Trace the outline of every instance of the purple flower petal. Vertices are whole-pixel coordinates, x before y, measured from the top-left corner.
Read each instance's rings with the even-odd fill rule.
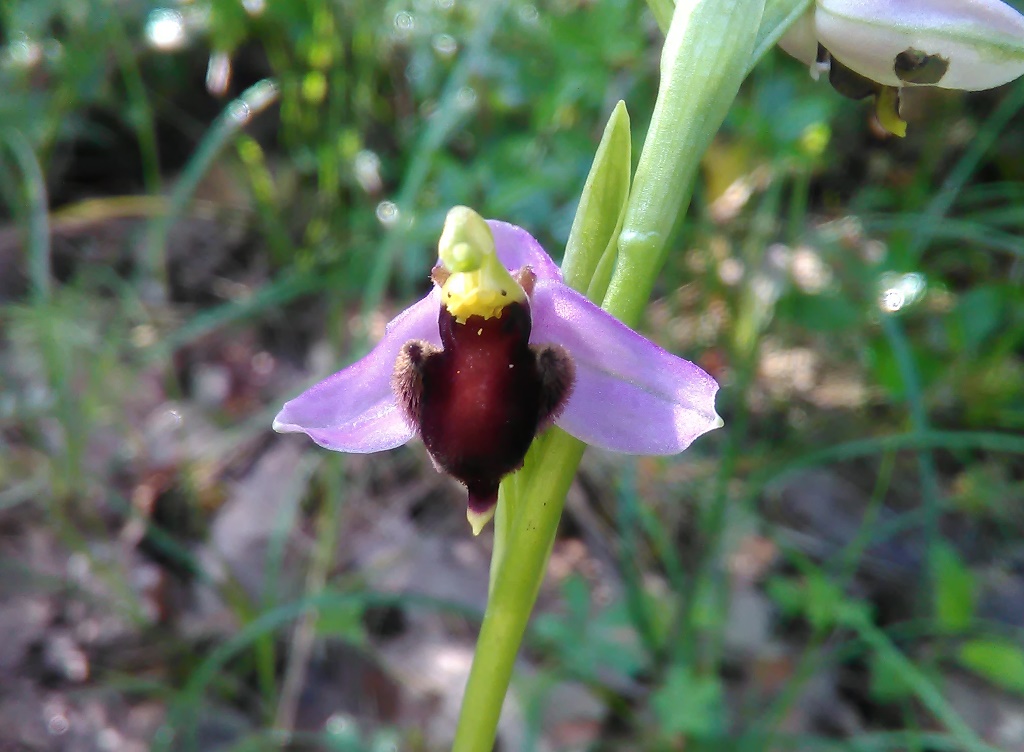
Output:
[[[401,313],[387,325],[384,337],[369,354],[354,364],[315,385],[296,398],[286,403],[274,421],[274,429],[279,432],[304,432],[318,444],[330,450],[357,453],[366,453],[391,449],[406,443],[414,436],[415,432],[402,417],[390,384],[396,359],[403,345],[410,340],[423,340],[440,346],[438,319],[440,307],[437,289]]]
[[[532,343],[554,343],[566,347],[576,363],[576,380],[573,392],[564,411],[556,422],[560,427],[588,444],[630,454],[666,455],[681,452],[698,436],[722,424],[714,405],[718,384],[698,366],[673,355],[641,336],[570,288],[558,282],[539,280],[531,300],[533,319]]]
[[[558,267],[535,239],[525,230],[520,227],[497,220],[488,220],[487,222],[493,234],[497,256],[506,269],[513,271],[529,265],[537,277],[538,281],[548,279],[562,281],[562,274]]]

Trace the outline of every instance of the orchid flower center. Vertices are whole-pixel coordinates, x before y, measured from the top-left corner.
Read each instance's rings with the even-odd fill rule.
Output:
[[[469,316],[479,316],[485,319],[498,318],[506,306],[514,302],[525,302],[528,296],[497,257],[493,235],[485,220],[469,207],[458,206],[449,211],[438,245],[440,264],[451,274],[441,288],[443,304],[459,324],[465,324]]]

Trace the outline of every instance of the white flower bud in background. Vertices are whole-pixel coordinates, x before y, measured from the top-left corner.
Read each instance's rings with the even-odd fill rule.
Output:
[[[1024,16],[999,0],[817,0],[815,14],[815,25],[819,40],[834,58],[861,75],[888,86],[933,85],[949,89],[980,90],[1002,85],[1024,74]]]
[[[879,117],[886,128],[903,136],[903,128],[894,107],[898,107],[898,90],[907,86],[933,86],[950,89],[979,90],[997,87],[1024,75],[1024,16],[1000,0],[818,0],[787,32],[778,44],[788,53],[811,66],[812,76],[829,69],[831,82],[840,91],[857,98],[874,93],[879,104]]]

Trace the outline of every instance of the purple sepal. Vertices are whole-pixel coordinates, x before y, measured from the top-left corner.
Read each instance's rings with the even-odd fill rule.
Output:
[[[574,391],[556,424],[588,444],[630,454],[666,455],[681,452],[697,437],[722,424],[714,408],[718,384],[701,368],[668,352],[626,326],[566,285],[550,281],[538,281],[531,300],[533,323],[531,344],[558,343],[568,350],[577,366]]]
[[[423,340],[440,347],[438,326],[439,296],[435,290],[401,313],[387,325],[384,337],[369,354],[347,368],[318,383],[294,399],[286,403],[275,419],[273,426],[277,432],[304,432],[318,444],[330,450],[355,453],[367,453],[391,449],[407,443],[416,433],[401,415],[390,383],[396,359],[402,346],[410,340]]]

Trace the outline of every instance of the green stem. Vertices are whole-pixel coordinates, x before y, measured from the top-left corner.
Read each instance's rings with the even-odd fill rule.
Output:
[[[510,525],[509,519],[514,517],[521,494],[519,490],[519,480],[522,474],[517,472],[503,480],[499,488],[499,495],[493,523],[494,537],[489,578],[488,595],[492,592],[506,551]]]
[[[734,475],[743,451],[743,439],[747,434],[750,411],[746,396],[755,379],[760,351],[760,339],[773,314],[774,299],[757,291],[757,270],[764,265],[764,251],[773,235],[781,201],[782,181],[776,180],[767,190],[751,225],[751,231],[744,244],[743,259],[748,271],[741,294],[731,350],[735,368],[733,415],[715,482],[711,503],[701,516],[700,528],[704,537],[704,547],[695,573],[690,581],[694,593],[684,599],[686,635],[691,638],[696,634],[697,620],[693,610],[707,604],[713,605],[714,622],[702,631],[705,638],[700,644],[700,666],[709,671],[719,664],[725,633],[724,623],[727,618],[729,585],[721,565],[729,509],[737,509],[729,494],[729,481]]]
[[[52,297],[50,232],[46,186],[42,168],[30,141],[19,130],[11,129],[0,133],[0,143],[6,141],[23,177],[22,182],[27,210],[27,228],[25,245],[28,253],[28,270],[33,301],[42,304],[48,303]],[[12,212],[17,213],[17,207],[11,206]]]
[[[932,681],[909,659],[903,654],[884,632],[879,629],[868,619],[859,619],[853,626],[858,636],[862,640],[877,654],[892,664],[923,705],[943,724],[965,752],[993,752],[993,748],[984,742],[970,726],[965,722],[956,709],[952,707]]]
[[[395,198],[400,213],[413,214],[417,209],[416,200],[422,193],[446,141],[470,115],[458,102],[460,92],[471,83],[473,74],[481,65],[492,45],[492,41],[505,16],[508,0],[489,0],[479,6],[480,22],[474,30],[442,90],[436,115],[427,121],[412,150],[412,155]],[[407,230],[401,226],[387,235],[376,255],[376,262],[365,285],[362,310],[365,314],[379,309],[380,303],[401,253],[409,245]]]
[[[147,192],[152,195],[157,195],[161,192],[162,184],[154,113],[140,69],[139,62],[121,17],[116,13],[112,14],[113,24],[110,35],[114,54],[120,67],[128,99],[128,119],[136,134],[142,167],[144,185]]]
[[[701,157],[723,121],[745,75],[757,36],[765,0],[701,0],[677,5],[666,38],[661,61],[661,83],[645,144],[638,164],[619,241],[619,257],[603,307],[629,325],[639,321],[665,258],[669,236],[676,222],[687,207]]]
[[[893,351],[905,394],[912,430],[919,435],[930,432],[930,423],[919,376],[910,345],[899,322],[891,314],[882,318],[882,329]],[[926,511],[924,530],[926,550],[931,561],[940,537],[941,493],[933,455],[926,449],[918,449],[917,456],[923,505]],[[934,609],[937,584],[934,572],[928,569],[928,575],[927,606]]]
[[[659,95],[629,197],[618,243],[618,256],[602,307],[629,325],[639,320],[664,262],[670,231],[687,206],[703,152],[720,126],[751,63],[766,0],[690,0],[675,7],[662,56]],[[493,748],[502,707],[518,652],[548,561],[567,492],[585,448],[582,443],[556,428],[536,441],[514,483],[515,510],[503,509],[489,600],[464,698],[452,752],[487,752]],[[773,5],[805,6],[808,0],[774,0]],[[573,280],[578,289],[588,290],[589,280]]]
[[[536,441],[530,455],[544,457],[528,478],[516,519],[507,531],[507,552],[514,552],[514,567],[504,563],[499,567],[482,625],[477,648],[464,697],[452,752],[486,752],[493,748],[500,714],[517,655],[546,567],[566,496],[585,447],[580,441],[555,428]]]
[[[277,99],[277,85],[269,80],[263,80],[252,85],[227,107],[205,134],[180,175],[170,195],[166,214],[156,217],[148,226],[145,240],[139,247],[138,265],[143,299],[147,302],[158,302],[166,300],[166,243],[172,227],[192,200],[201,181],[225,146],[251,119]]]

